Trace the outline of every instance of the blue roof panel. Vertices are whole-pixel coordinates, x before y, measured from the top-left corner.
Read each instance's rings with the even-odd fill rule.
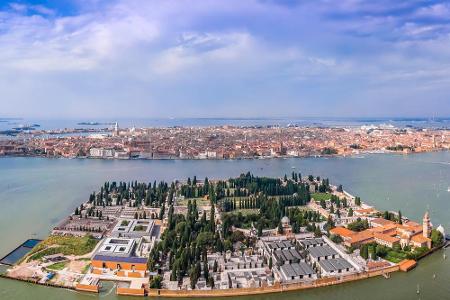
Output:
[[[119,262],[132,263],[146,264],[147,262],[147,258],[137,257],[123,257],[113,256],[99,255],[95,255],[92,260],[105,261]]]

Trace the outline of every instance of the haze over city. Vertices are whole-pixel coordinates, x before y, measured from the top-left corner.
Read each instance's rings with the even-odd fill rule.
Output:
[[[273,0],[225,1],[107,1],[34,0],[30,1],[3,1],[0,5],[0,87],[2,91],[0,117],[50,118],[189,117],[271,117],[328,116],[335,117],[408,116],[441,117],[449,115],[450,73],[450,4],[446,1],[363,1],[353,0],[331,1],[277,1]]]

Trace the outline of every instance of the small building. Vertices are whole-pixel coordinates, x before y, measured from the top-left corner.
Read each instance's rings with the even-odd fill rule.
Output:
[[[345,227],[336,227],[329,230],[330,234],[337,235],[341,237],[344,241],[349,240],[355,233],[354,231],[350,230]]]
[[[367,231],[369,230],[363,230],[365,231],[358,232],[351,236],[350,239],[346,240],[344,238],[344,245],[348,247],[353,247],[355,248],[359,247],[364,244],[370,243],[374,241],[373,232]]]
[[[115,227],[112,232],[113,235],[117,237],[138,238],[145,236],[150,237],[154,228],[154,221],[150,219],[119,219]]]
[[[373,227],[381,227],[389,225],[391,225],[395,224],[395,222],[388,220],[387,220],[383,218],[375,218],[371,220],[370,221],[370,225]]]
[[[107,238],[100,247],[98,251],[97,250],[97,254],[102,255],[125,256],[130,256],[133,252],[136,245],[136,243],[134,239],[117,238]]]
[[[310,259],[314,262],[318,262],[322,260],[333,259],[339,257],[338,253],[334,249],[327,245],[322,246],[312,247],[307,250],[309,254]]]
[[[94,256],[91,261],[92,269],[92,273],[97,274],[107,274],[119,277],[130,277],[141,278],[146,276],[147,270],[147,258],[143,257],[137,257],[135,254],[135,249],[137,245],[136,241],[133,239],[119,238],[107,238],[100,247],[96,254]]]
[[[263,247],[263,252],[264,256],[268,257],[276,250],[286,250],[295,249],[295,244],[289,240],[278,240],[274,241],[268,241],[264,242]]]
[[[302,253],[295,249],[286,249],[282,250],[276,250],[272,252],[273,263],[278,266],[281,266],[287,264],[297,263],[303,261],[305,261],[306,257],[306,255]]]
[[[350,272],[355,271],[354,267],[347,261],[343,258],[338,257],[340,258],[335,258],[326,260],[322,260],[318,262],[318,265],[321,271],[321,275],[324,276],[334,276],[338,274],[346,273]]]
[[[392,248],[396,245],[399,245],[400,243],[400,239],[396,237],[387,235],[388,234],[375,233],[374,235],[374,239],[376,243],[382,245]]]
[[[92,267],[99,269],[107,269],[119,271],[141,271],[146,272],[147,268],[147,258],[137,257],[123,257],[103,255],[96,254],[92,259]]]
[[[317,275],[314,271],[311,266],[304,262],[298,262],[300,263],[288,264],[284,265],[280,267],[280,272],[282,281],[285,282],[298,281],[306,279],[316,279]]]
[[[431,239],[423,236],[422,234],[417,234],[412,237],[410,241],[411,246],[418,248],[419,247],[426,247],[430,249],[431,249]]]
[[[299,240],[298,242],[300,246],[304,249],[308,249],[312,247],[322,246],[326,245],[326,244],[322,238],[306,238],[308,239]]]

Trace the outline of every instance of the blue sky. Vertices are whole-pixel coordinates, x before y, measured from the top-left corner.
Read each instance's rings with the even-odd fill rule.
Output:
[[[276,117],[326,116],[337,117],[407,116],[450,116],[450,1],[410,0],[406,1],[320,0],[303,1],[285,0],[161,0],[107,0],[35,0],[11,2],[0,0],[0,117],[71,118],[120,117]]]

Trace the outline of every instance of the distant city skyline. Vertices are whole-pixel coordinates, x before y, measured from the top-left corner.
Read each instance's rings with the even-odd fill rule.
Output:
[[[98,0],[20,0],[0,3],[0,118],[13,117],[47,119],[194,118],[291,118],[314,117],[450,117],[450,5],[449,1],[417,0],[404,1],[322,0],[311,1],[277,0],[176,1]]]

